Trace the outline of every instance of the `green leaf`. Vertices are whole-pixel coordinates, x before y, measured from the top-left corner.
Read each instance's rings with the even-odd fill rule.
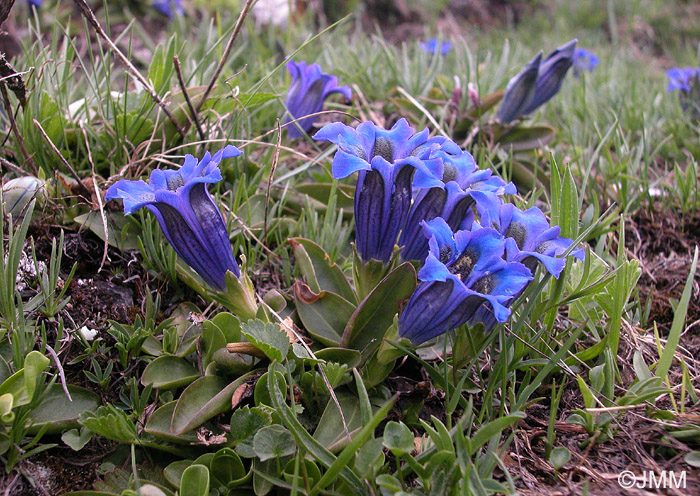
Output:
[[[29,402],[33,399],[39,376],[48,366],[50,362],[49,358],[48,358],[38,351],[34,350],[27,355],[24,362],[24,375],[24,386]]]
[[[247,405],[234,411],[231,418],[230,425],[231,436],[234,443],[240,442],[253,436],[263,427],[270,425],[272,421],[271,415],[267,409],[256,407],[250,408]]]
[[[353,435],[357,433],[363,426],[360,404],[356,396],[347,392],[341,392],[336,395],[342,411],[350,435],[350,439],[346,434],[338,408],[333,399],[329,400],[314,432],[313,437],[322,445],[332,452],[337,452],[344,448],[352,439]]]
[[[231,487],[240,484],[246,478],[248,474],[239,456],[230,448],[222,448],[214,454],[210,464],[212,482],[218,487],[223,486]]]
[[[180,496],[209,496],[209,487],[210,483],[209,476],[209,471],[207,467],[203,465],[195,464],[184,470],[180,483]]]
[[[307,239],[301,238],[293,238],[289,240],[293,248],[296,262],[310,289],[316,293],[326,291],[337,294],[350,302],[355,302],[355,295],[349,282],[337,264],[332,263],[326,252],[317,244]]]
[[[227,342],[226,338],[222,330],[213,322],[208,320],[202,323],[202,335],[201,339],[203,344],[204,351],[204,355],[202,358],[202,368],[206,369],[209,364],[212,360],[215,352],[226,347]]]
[[[149,418],[144,428],[144,432],[148,433],[158,439],[177,444],[191,444],[197,442],[198,440],[195,432],[191,431],[178,435],[173,434],[170,429],[173,415],[177,401],[171,401],[158,408]]]
[[[253,447],[257,456],[261,461],[293,455],[296,451],[296,445],[292,436],[286,428],[278,424],[273,424],[262,428],[255,434],[253,442]]]
[[[263,352],[272,361],[282,361],[287,355],[290,345],[288,336],[278,324],[270,323],[266,323],[259,320],[250,320],[242,326],[241,331],[248,341]]]
[[[78,427],[80,417],[83,413],[96,410],[101,404],[101,398],[95,393],[79,386],[69,385],[67,387],[73,401],[68,400],[61,386],[55,383],[42,393],[41,401],[28,416],[31,424],[27,431],[30,434],[35,434],[45,428],[45,434],[57,434],[67,429]]]
[[[496,419],[481,427],[473,436],[471,442],[471,450],[470,454],[474,454],[479,448],[491,440],[495,436],[499,436],[502,431],[511,425],[525,418],[526,416],[524,412],[515,412],[511,415],[502,417]]]
[[[565,466],[569,462],[571,458],[571,453],[567,448],[563,447],[556,447],[550,452],[549,460],[553,467],[558,470]]]
[[[225,380],[216,376],[205,376],[195,381],[186,388],[178,400],[173,413],[170,429],[173,434],[179,435],[189,431],[201,425],[208,420],[217,415],[231,409],[231,399],[234,392],[253,372],[244,375],[227,385]]]
[[[110,404],[98,408],[95,413],[87,412],[80,416],[80,424],[102,437],[123,443],[135,443],[138,439],[135,425],[129,420],[126,414],[122,411]]]
[[[350,470],[346,466],[349,459],[342,464],[334,465],[339,460],[335,456],[311,436],[298,420],[293,410],[286,404],[284,394],[280,388],[278,378],[279,373],[271,374],[272,379],[268,385],[270,396],[277,413],[296,439],[297,445],[304,446],[305,450],[314,457],[326,467],[333,467],[333,471],[327,471],[326,475],[330,474],[330,480],[334,480],[339,477],[350,486],[356,494],[365,494],[364,486],[361,480]],[[377,415],[382,412],[386,416],[387,411],[381,410]],[[343,450],[343,454],[352,444]],[[372,431],[377,426],[372,424]],[[270,370],[274,370],[271,363]]]
[[[150,362],[145,368],[141,378],[141,384],[145,386],[150,384],[155,389],[164,390],[175,389],[190,384],[199,377],[199,372],[183,358],[170,355],[163,355]]]
[[[78,428],[69,430],[63,433],[61,437],[62,441],[72,449],[75,451],[79,451],[91,440],[93,436],[93,432],[88,429],[84,427],[80,430],[76,429]]]
[[[673,322],[667,340],[666,345],[662,352],[657,366],[655,372],[658,377],[665,377],[670,369],[684,326],[690,299],[693,289],[693,283],[697,266],[698,258],[698,247],[696,246],[689,274],[682,295],[675,312]]]
[[[400,422],[391,421],[386,424],[383,436],[383,442],[384,446],[397,454],[409,453],[415,449],[414,442],[415,436],[407,426]]]
[[[416,271],[411,263],[407,262],[402,264],[387,275],[367,296],[359,305],[347,323],[342,334],[341,347],[361,350],[369,355],[367,348],[373,341],[375,347],[379,345],[387,330],[392,324],[402,302],[410,297],[416,287]]]
[[[342,333],[355,310],[355,306],[337,294],[324,291],[315,294],[305,283],[298,281],[294,287],[296,308],[300,318],[307,332],[315,339],[326,346],[338,346],[341,340]]]

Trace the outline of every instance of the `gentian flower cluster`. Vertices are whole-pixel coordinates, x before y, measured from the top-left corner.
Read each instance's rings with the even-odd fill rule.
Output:
[[[286,108],[294,119],[302,119],[297,121],[296,125],[288,126],[288,133],[290,138],[294,139],[303,136],[297,127],[301,127],[305,132],[309,132],[319,116],[312,116],[302,120],[303,117],[321,111],[325,99],[333,93],[340,93],[349,101],[352,97],[352,90],[347,86],[338,86],[338,77],[323,73],[318,63],[307,66],[305,62],[296,62],[292,60],[287,63],[287,69],[292,77],[292,82],[285,103]],[[285,123],[291,122],[291,118],[287,118]]]
[[[559,277],[566,263],[562,256],[571,246],[572,240],[559,236],[559,226],[551,227],[543,213],[536,206],[524,211],[509,203],[504,203],[498,196],[476,190],[473,195],[480,219],[472,222],[469,230],[460,230],[453,234],[453,230],[441,217],[423,224],[426,237],[430,238],[430,251],[419,274],[420,282],[399,320],[399,335],[419,344],[436,336],[465,324],[483,323],[487,332],[500,323],[504,323],[511,313],[510,306],[525,290],[540,263],[555,279]],[[583,259],[583,249],[573,250],[572,256]]]
[[[118,198],[123,200],[125,214],[129,215],[144,207],[148,208],[156,217],[164,234],[179,256],[213,288],[223,292],[226,288],[226,272],[231,271],[236,277],[240,277],[239,267],[233,255],[226,224],[216,204],[207,189],[207,184],[219,182],[222,178],[219,167],[222,160],[238,156],[242,153],[236,147],[229,145],[212,156],[208,151],[200,161],[191,155],[186,155],[183,166],[178,170],[152,170],[148,184],[143,181],[119,180],[108,189],[105,199],[110,200]]]
[[[182,4],[182,0],[154,0],[151,4],[152,7],[160,13],[172,19],[175,12],[178,15],[184,15],[184,8]]]
[[[435,55],[439,54],[444,56],[450,51],[452,47],[452,43],[447,41],[440,43],[437,39],[433,38],[421,43],[421,47],[426,53],[430,54]]]
[[[553,97],[560,89],[566,74],[573,64],[577,40],[574,39],[550,53],[544,61],[542,61],[542,53],[537,54],[525,67],[522,71],[509,81],[502,101],[497,114],[498,121],[502,124],[509,124],[514,121],[530,114]]]
[[[464,324],[482,322],[488,330],[507,319],[511,312],[509,307],[533,279],[538,263],[555,277],[559,277],[566,263],[562,256],[573,242],[559,235],[559,227],[551,227],[543,213],[534,207],[523,212],[502,200],[501,195],[515,193],[514,184],[507,184],[489,170],[478,170],[473,157],[449,139],[438,136],[430,138],[428,129],[416,134],[405,119],[400,119],[389,131],[366,121],[354,129],[341,123],[328,124],[315,134],[314,139],[335,143],[338,147],[332,163],[333,177],[341,179],[358,172],[355,200],[356,250],[362,261],[377,260],[386,263],[390,261],[396,242],[401,248],[401,259],[423,263],[418,275],[420,282],[398,320],[399,335],[419,344]],[[581,259],[582,250],[573,253]]]
[[[575,77],[579,77],[580,73],[584,71],[592,72],[600,63],[599,58],[591,51],[581,48],[576,48],[574,53],[573,68]]]

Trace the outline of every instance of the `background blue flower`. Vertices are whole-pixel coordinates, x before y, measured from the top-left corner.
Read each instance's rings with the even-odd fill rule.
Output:
[[[691,91],[690,83],[692,79],[700,77],[700,68],[686,67],[688,68],[672,68],[665,73],[669,80],[667,90],[669,92],[677,90],[688,93]]]
[[[238,156],[242,153],[236,147],[229,145],[212,156],[207,152],[200,162],[191,155],[186,155],[184,165],[178,170],[153,170],[148,183],[141,181],[120,180],[108,189],[105,200],[121,198],[124,204],[124,212],[128,215],[144,207],[148,208],[156,217],[166,237],[180,257],[202,277],[207,284],[220,291],[226,290],[225,274],[229,270],[239,277],[240,271],[233,255],[228,234],[224,220],[206,185],[220,181],[222,177],[219,168],[220,162],[224,159]]]
[[[441,55],[446,55],[450,51],[452,47],[452,43],[447,41],[440,43],[437,39],[433,38],[421,43],[422,49],[427,53],[434,55],[438,53]]]
[[[581,71],[592,71],[600,64],[599,58],[591,51],[581,48],[576,48],[574,52],[574,57],[573,64],[574,74],[577,78]]]
[[[306,62],[296,62],[292,60],[287,63],[287,68],[292,77],[292,81],[285,102],[285,106],[294,119],[299,119],[305,116],[321,111],[326,98],[334,93],[340,93],[349,101],[352,97],[352,90],[347,86],[337,86],[338,77],[323,73],[318,63],[306,66]],[[311,130],[313,124],[319,116],[313,116],[296,122],[306,133]],[[303,135],[295,125],[287,126],[289,138],[298,138]],[[286,118],[285,123],[291,122],[291,118]]]
[[[182,4],[182,0],[156,0],[151,3],[153,8],[162,14],[172,18],[175,13],[179,15],[184,15],[184,8]]]

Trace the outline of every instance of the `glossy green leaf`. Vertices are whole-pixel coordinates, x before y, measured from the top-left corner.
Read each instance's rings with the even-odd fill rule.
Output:
[[[385,447],[397,454],[402,454],[409,453],[415,449],[414,442],[415,436],[406,425],[401,422],[389,421],[385,427],[383,437],[383,443]]]
[[[240,484],[246,479],[248,474],[239,456],[230,448],[222,448],[214,454],[210,464],[210,473],[212,481],[216,486],[232,487]]]
[[[210,477],[208,468],[205,465],[193,464],[183,471],[182,477],[180,483],[180,496],[209,496]]]
[[[338,265],[331,262],[330,258],[320,246],[310,240],[302,238],[291,238],[290,242],[293,248],[296,261],[306,283],[313,292],[318,293],[325,291],[337,294],[350,302],[356,301],[354,292],[349,282]]]
[[[316,357],[320,360],[334,362],[346,365],[349,368],[353,368],[360,364],[361,355],[358,350],[343,348],[332,347],[328,347],[315,352]]]
[[[170,429],[172,433],[178,435],[189,431],[201,425],[214,416],[231,409],[231,399],[234,392],[246,379],[251,373],[247,373],[229,384],[223,379],[217,376],[208,376],[202,377],[191,384],[185,389],[178,400],[174,410]]]
[[[347,392],[339,392],[336,396],[340,404],[350,437],[346,434],[340,414],[337,406],[333,400],[329,400],[314,432],[313,437],[322,445],[332,452],[337,452],[343,449],[352,439],[353,435],[357,433],[363,426],[360,403],[355,395]]]
[[[341,340],[343,330],[355,311],[355,306],[337,294],[326,292],[315,293],[304,283],[297,281],[294,287],[295,295],[295,301],[297,312],[307,332],[315,339],[327,346],[338,346]]]
[[[150,384],[155,389],[165,390],[174,389],[185,386],[191,383],[200,376],[199,372],[183,358],[170,355],[163,355],[150,362],[145,368],[141,378],[141,383],[145,386]]]
[[[31,424],[28,430],[28,434],[37,434],[41,429],[46,428],[46,434],[57,434],[65,430],[79,426],[79,418],[83,413],[96,410],[102,403],[100,397],[95,393],[79,386],[69,385],[67,387],[73,401],[69,401],[60,385],[54,384],[42,393],[41,401],[28,416]]]
[[[347,323],[342,335],[341,347],[356,349],[368,354],[367,347],[371,344],[375,347],[379,345],[387,330],[392,325],[395,315],[399,310],[401,303],[409,299],[416,286],[416,272],[414,267],[411,263],[407,262],[402,264],[387,275],[368,295],[359,305]]]
[[[176,435],[171,432],[170,428],[174,411],[177,401],[171,401],[156,409],[149,418],[143,431],[161,440],[177,444],[191,444],[198,441],[195,431],[191,431]]]
[[[247,406],[237,409],[233,412],[230,423],[231,436],[234,443],[237,443],[252,437],[256,434],[258,430],[265,426],[270,425],[272,421],[270,413],[265,408],[255,407],[251,408]]]
[[[255,435],[253,441],[253,447],[257,457],[263,462],[270,459],[293,455],[296,451],[296,446],[293,438],[289,431],[284,426],[277,424],[262,427]]]

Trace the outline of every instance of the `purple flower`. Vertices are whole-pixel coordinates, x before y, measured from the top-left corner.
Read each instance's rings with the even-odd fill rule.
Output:
[[[355,129],[340,123],[332,123],[325,126],[315,134],[314,139],[335,143],[338,147],[332,166],[333,177],[341,179],[359,171],[355,195],[355,228],[357,252],[364,261],[372,259],[388,262],[391,257],[399,232],[406,222],[412,198],[412,186],[419,188],[443,187],[442,181],[438,178],[442,176],[443,166],[442,159],[435,153],[443,149],[453,153],[462,152],[457,145],[444,137],[429,138],[428,129],[416,134],[405,119],[400,119],[389,131],[369,122],[362,123]]]
[[[472,205],[476,202],[471,192],[477,191],[492,195],[514,194],[516,190],[512,183],[506,184],[500,177],[492,175],[491,169],[477,169],[472,155],[460,149],[458,154],[450,154],[442,149],[431,154],[431,158],[439,158],[442,162],[442,180],[439,185],[431,188],[420,188],[416,194],[398,243],[402,247],[401,256],[403,260],[418,260],[423,262],[428,254],[428,240],[423,232],[422,223],[440,217],[444,219],[453,232],[470,227],[463,225],[473,219]]]
[[[182,5],[182,0],[154,0],[151,4],[154,9],[158,11],[158,12],[171,18],[173,17],[173,12],[179,15],[184,15],[184,8]]]
[[[442,217],[423,224],[426,236],[430,236],[430,252],[418,276],[421,281],[409,300],[398,321],[399,336],[408,338],[416,345],[471,321],[478,312],[485,311],[499,322],[505,322],[511,313],[504,303],[511,300],[512,296],[519,293],[532,279],[530,272],[522,263],[505,261],[502,257],[505,247],[505,239],[501,234],[491,228],[482,228],[454,233]]]
[[[306,66],[306,62],[296,62],[292,60],[287,63],[287,68],[293,78],[285,102],[285,106],[294,119],[300,119],[296,124],[288,127],[289,138],[300,138],[302,134],[296,126],[300,127],[308,133],[319,116],[312,116],[305,119],[301,118],[321,111],[326,98],[333,93],[340,93],[349,101],[352,96],[352,90],[347,86],[337,86],[338,77],[323,73],[318,63]],[[285,124],[293,119],[287,118]]]
[[[578,41],[574,39],[551,52],[543,62],[541,52],[537,55],[527,64],[523,70],[510,80],[506,88],[497,116],[498,121],[503,124],[508,124],[533,112],[550,99],[558,92],[569,69],[573,64],[575,48]]]
[[[219,182],[222,178],[218,165],[223,159],[235,157],[242,153],[236,147],[229,145],[212,156],[207,152],[200,162],[191,155],[186,155],[184,165],[178,170],[153,170],[148,183],[141,181],[119,180],[108,189],[105,200],[120,198],[124,201],[124,213],[128,215],[144,207],[148,208],[156,217],[166,237],[179,256],[202,277],[207,284],[220,291],[226,290],[226,272],[231,271],[237,278],[241,274],[233,255],[225,222],[216,204],[207,189],[207,184]]]
[[[444,56],[450,51],[452,47],[452,43],[447,41],[440,43],[437,39],[433,38],[421,43],[421,46],[424,51],[429,54],[435,55],[438,53]]]
[[[574,76],[579,77],[580,72],[585,71],[591,72],[600,64],[599,58],[591,51],[581,48],[576,48],[574,52],[574,58],[573,62]]]
[[[34,7],[38,7],[42,5],[43,0],[23,0],[27,3],[28,3]]]
[[[688,68],[672,68],[665,73],[669,80],[667,91],[669,92],[677,90],[687,93],[690,93],[691,89],[691,83],[694,78],[700,77],[700,68],[686,67]]]

